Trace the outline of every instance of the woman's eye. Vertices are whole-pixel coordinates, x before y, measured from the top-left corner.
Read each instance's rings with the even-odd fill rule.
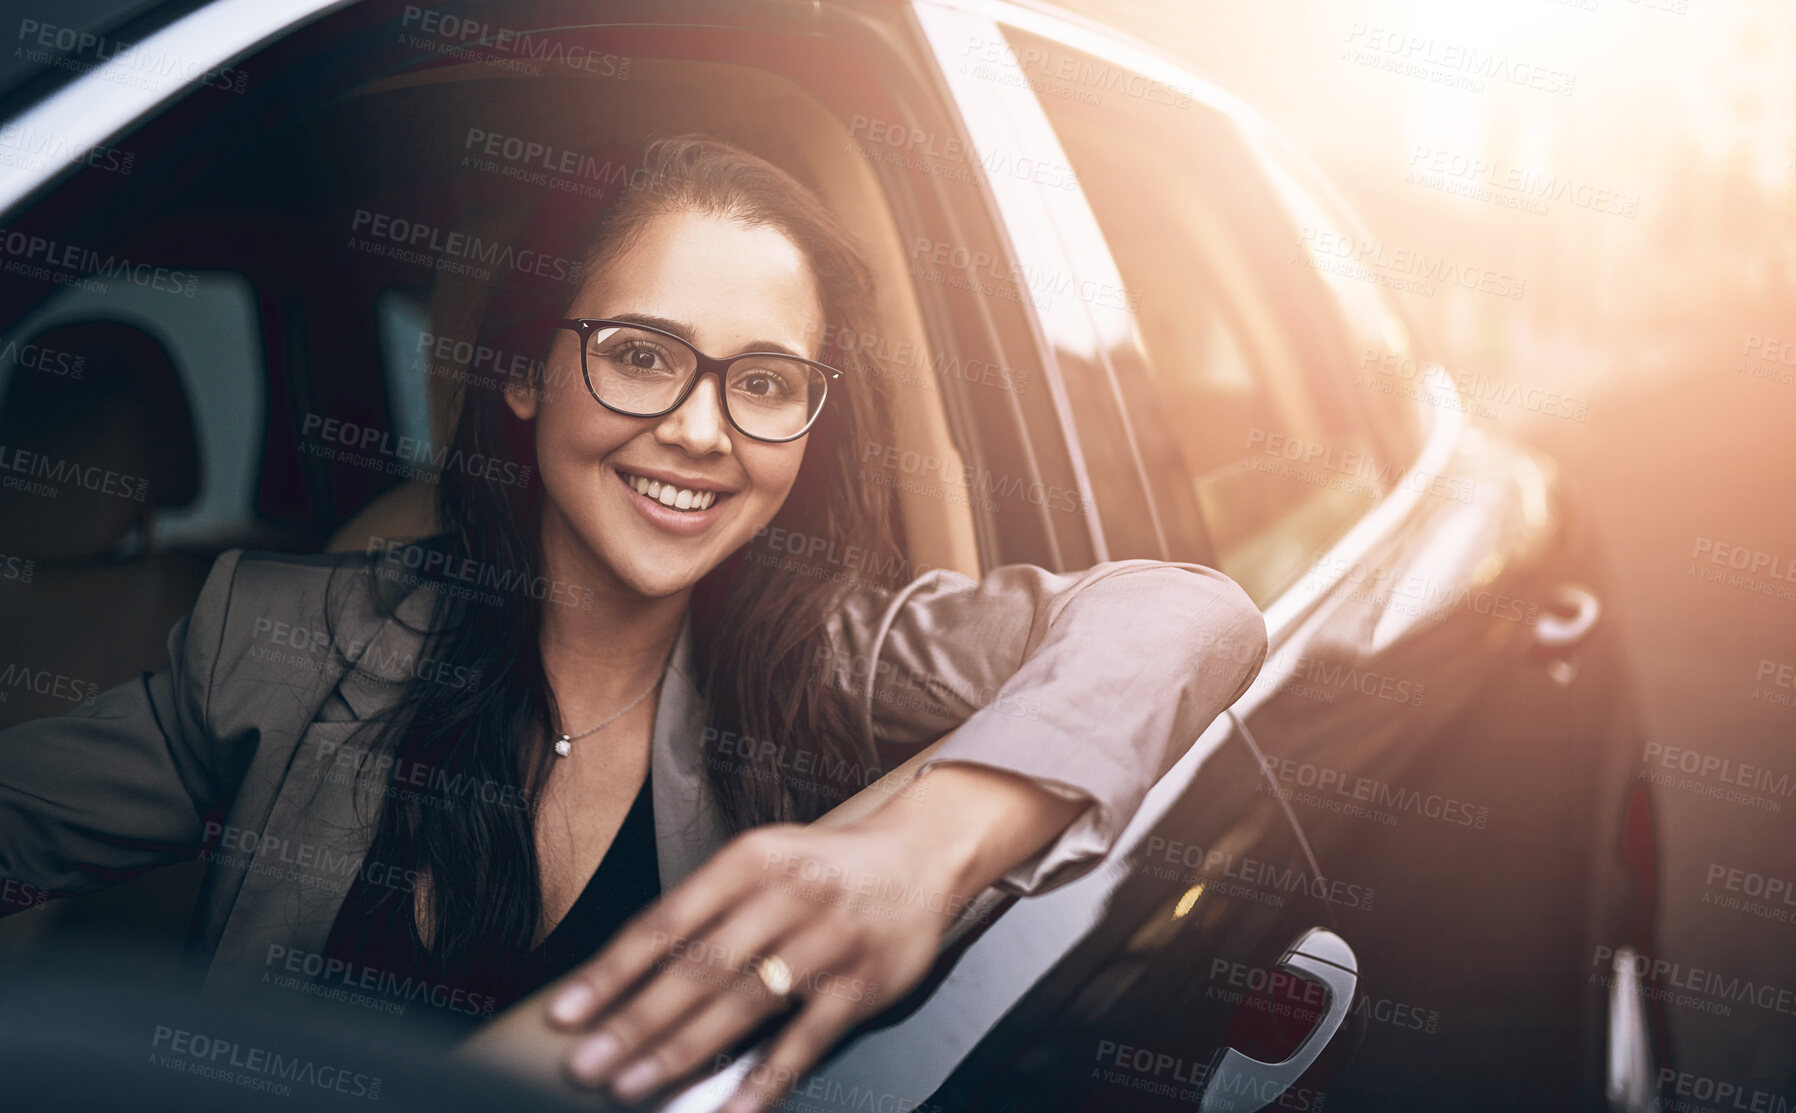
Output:
[[[791,387],[784,377],[776,373],[763,370],[752,370],[741,375],[737,380],[735,385],[738,392],[757,402],[784,402],[792,395]]]
[[[606,354],[609,360],[624,369],[636,374],[670,374],[672,369],[662,353],[654,348],[642,345],[631,345],[617,348]]]

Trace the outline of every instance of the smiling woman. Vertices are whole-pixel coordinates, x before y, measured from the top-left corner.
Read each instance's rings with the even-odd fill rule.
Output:
[[[872,334],[873,281],[850,233],[804,185],[764,159],[702,135],[655,139],[580,251],[578,286],[506,272],[491,299],[479,343],[495,350],[545,352],[490,388],[470,381],[448,452],[517,464],[510,481],[483,470],[444,468],[436,494],[437,535],[377,552],[297,558],[226,552],[170,644],[170,668],[103,693],[89,710],[0,733],[0,873],[57,895],[86,890],[223,833],[198,932],[216,984],[265,983],[275,949],[398,997],[418,993],[448,1019],[472,1025],[565,975],[545,1018],[578,1036],[565,1065],[573,1080],[632,1100],[672,1085],[788,1010],[767,1065],[737,1096],[735,1109],[762,1107],[854,1025],[902,998],[928,971],[955,920],[993,883],[1024,896],[1070,881],[1108,851],[1150,787],[1255,677],[1267,649],[1261,615],[1232,580],[1204,566],[1130,559],[1064,575],[1024,564],[887,581],[750,560],[751,540],[774,528],[901,570],[889,489],[864,471],[865,448],[893,443],[893,405],[868,354],[824,339]],[[912,785],[835,826],[805,826],[886,769],[933,744]],[[320,631],[305,669],[257,640],[280,626]],[[358,863],[296,887],[278,861]]]
[[[522,390],[508,397],[517,418],[536,421],[536,446],[549,501],[569,511],[568,527],[589,534],[606,566],[642,595],[658,596],[695,581],[766,526],[789,495],[807,450],[798,440],[816,417],[825,393],[807,377],[782,384],[744,359],[708,377],[693,346],[745,354],[777,346],[798,353],[822,334],[824,312],[810,267],[797,244],[776,227],[690,210],[643,218],[615,257],[600,260],[570,308],[583,320],[663,321],[667,332],[610,327],[586,331],[579,349],[560,333],[549,360],[552,374],[578,359],[591,397],[611,412],[595,411],[587,398],[567,392],[548,405]],[[797,404],[782,415],[762,399],[778,389]],[[627,410],[661,418],[650,437]],[[572,497],[577,487],[589,484],[604,491],[605,499]],[[654,495],[632,489],[633,478],[654,485]],[[712,497],[703,508],[691,505],[701,490]]]

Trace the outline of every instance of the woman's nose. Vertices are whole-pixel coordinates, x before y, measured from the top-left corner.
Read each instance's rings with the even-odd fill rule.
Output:
[[[692,456],[702,456],[717,452],[728,452],[731,446],[728,422],[723,410],[717,375],[707,374],[702,376],[690,394],[678,408],[660,420],[656,428],[656,437],[663,443],[680,448]]]

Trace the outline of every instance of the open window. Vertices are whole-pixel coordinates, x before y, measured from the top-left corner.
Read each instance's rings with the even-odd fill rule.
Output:
[[[0,583],[0,660],[99,690],[166,663],[165,636],[191,605],[216,554],[232,546],[309,553],[431,533],[431,446],[444,443],[468,379],[495,369],[474,347],[494,260],[533,216],[603,204],[627,178],[648,136],[701,130],[761,154],[812,186],[858,235],[880,282],[879,349],[928,353],[952,344],[929,331],[908,271],[901,217],[914,211],[905,176],[882,173],[851,139],[854,118],[902,116],[893,88],[873,75],[905,68],[868,62],[873,40],[837,43],[774,11],[718,18],[715,5],[661,5],[647,22],[636,4],[585,6],[586,27],[566,27],[559,4],[495,4],[519,50],[474,52],[420,17],[417,5],[376,2],[351,6],[297,29],[238,62],[248,80],[233,88],[198,88],[170,105],[150,107],[115,143],[133,169],[93,159],[6,220],[8,233],[57,246],[54,261],[7,252],[0,270],[1,417],[31,440],[33,454],[119,479],[116,490],[7,490],[30,514],[8,515],[0,568],[29,567],[29,576]],[[184,930],[198,871],[177,867],[0,927],[0,946],[16,946],[60,915],[70,923],[174,943]],[[895,507],[911,565],[981,573],[970,501],[897,487]],[[896,445],[944,462],[941,478],[959,474],[945,390],[927,371],[894,382]],[[411,459],[351,463],[307,450],[328,420],[417,446]],[[53,702],[0,701],[7,723],[70,709]],[[81,379],[56,370],[84,358]]]
[[[563,209],[600,204],[624,187],[648,136],[693,131],[714,135],[769,158],[812,186],[857,234],[880,279],[881,345],[888,350],[930,350],[915,294],[907,279],[903,243],[883,184],[857,150],[848,128],[855,104],[823,100],[846,89],[809,87],[790,76],[747,63],[670,57],[627,58],[627,81],[601,72],[545,79],[473,61],[375,81],[323,110],[307,126],[308,138],[320,147],[369,152],[364,162],[341,166],[346,205],[356,196],[377,199],[390,221],[410,219],[463,234],[473,243],[504,243],[546,202]],[[492,374],[494,360],[534,357],[531,353],[482,353],[475,342],[489,284],[438,254],[382,293],[384,346],[396,361],[387,366],[389,396],[401,403],[397,415],[416,415],[421,398],[434,444],[445,443],[469,378]],[[950,567],[978,575],[976,552],[966,501],[927,496],[900,485],[895,492],[912,566]],[[372,537],[403,539],[430,533],[430,501],[422,483],[413,481],[385,492],[334,533],[332,549],[359,549]],[[959,460],[938,390],[911,377],[895,387],[899,443],[940,459]]]

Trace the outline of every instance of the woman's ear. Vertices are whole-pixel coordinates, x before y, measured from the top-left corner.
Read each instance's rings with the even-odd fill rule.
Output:
[[[522,378],[514,377],[504,388],[505,401],[507,406],[518,419],[524,421],[532,420],[536,416],[539,403],[539,391],[534,383]]]

